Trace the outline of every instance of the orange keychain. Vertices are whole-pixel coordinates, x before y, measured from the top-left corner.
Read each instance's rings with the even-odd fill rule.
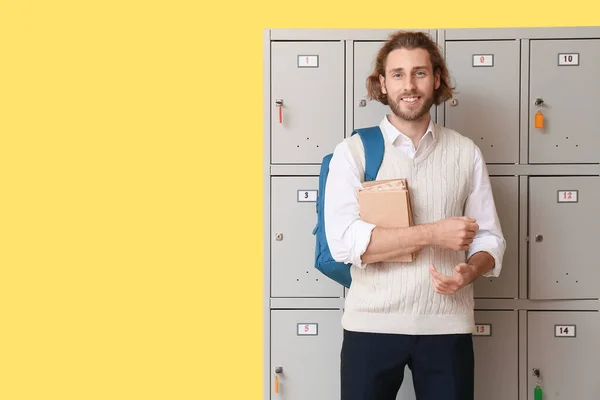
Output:
[[[537,112],[535,115],[535,128],[542,129],[544,126],[544,117],[542,112],[541,111],[537,111]]]
[[[279,387],[278,376],[275,376],[275,393],[278,393],[279,391]]]

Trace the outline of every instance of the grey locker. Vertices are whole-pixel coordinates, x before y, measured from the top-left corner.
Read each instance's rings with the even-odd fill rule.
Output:
[[[584,400],[594,400],[600,398],[600,381],[597,376],[600,362],[600,352],[598,348],[598,332],[600,332],[600,321],[598,312],[568,311],[529,311],[528,316],[528,365],[527,400],[534,400],[534,389],[539,379],[532,374],[534,369],[539,370],[544,400],[558,399],[569,400],[579,399]]]
[[[314,267],[315,247],[315,237],[312,233],[317,221],[316,206],[316,197],[318,193],[318,177],[306,176],[298,177],[272,177],[271,236],[271,297],[343,297],[343,286],[328,278]]]
[[[519,163],[519,107],[520,85],[520,41],[511,41],[481,41],[447,42],[446,47],[447,64],[457,92],[452,100],[446,102],[445,113],[445,125],[472,139],[481,149],[484,158],[487,163]]]
[[[379,125],[383,117],[391,112],[389,107],[375,100],[367,100],[366,80],[373,70],[375,63],[375,59],[380,48],[384,42],[354,42],[354,96],[353,100],[354,108],[354,129],[372,126]]]
[[[504,254],[501,273],[499,277],[493,278],[480,277],[474,284],[474,294],[476,298],[518,298],[518,267],[519,219],[518,215],[519,203],[519,188],[518,177],[512,176],[491,176],[490,179],[492,187],[496,208],[504,237],[506,241],[506,249]]]
[[[372,73],[375,63],[375,59],[379,50],[384,42],[354,42],[354,79],[353,83],[354,89],[354,95],[353,99],[354,109],[354,129],[379,125],[384,116],[391,113],[391,108],[375,100],[367,100],[366,78]],[[430,112],[433,121],[436,121],[436,106],[433,105]]]
[[[594,299],[600,297],[600,269],[596,250],[600,233],[600,215],[597,208],[600,203],[600,177],[529,177],[529,258],[529,299]]]
[[[402,384],[397,395],[396,400],[416,400],[416,395],[414,389],[412,373],[409,367],[405,367],[403,380]]]
[[[516,400],[518,396],[518,313],[514,311],[475,311],[476,330],[473,336],[473,340],[475,359],[475,400]]]
[[[600,91],[600,82],[597,78],[600,61],[600,40],[532,40],[530,51],[529,133],[530,163],[596,163],[600,161],[600,116],[597,95]],[[535,128],[534,120],[538,108],[535,104],[537,97],[543,100],[541,110],[544,115],[544,128]]]
[[[344,42],[273,42],[272,46],[271,71],[271,163],[276,164],[318,164],[344,137],[344,75]],[[280,99],[282,106],[278,106]]]
[[[340,356],[343,334],[340,321],[342,315],[340,310],[271,310],[271,363],[270,368],[271,378],[270,391],[272,400],[303,400],[310,399],[319,400],[340,399]],[[276,394],[275,377],[278,376],[278,392]]]

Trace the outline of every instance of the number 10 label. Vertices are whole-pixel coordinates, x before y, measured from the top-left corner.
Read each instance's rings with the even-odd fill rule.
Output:
[[[575,66],[579,65],[579,54],[577,53],[572,53],[570,54],[559,54],[558,57],[558,64],[561,66]]]

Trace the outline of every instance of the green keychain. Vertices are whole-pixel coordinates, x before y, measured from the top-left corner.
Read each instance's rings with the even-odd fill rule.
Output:
[[[534,400],[543,400],[543,395],[541,385],[541,375],[539,369],[534,369],[532,374],[538,378],[537,384],[534,389]]]
[[[538,385],[537,385],[534,390],[534,400],[543,400],[542,390],[540,386]]]

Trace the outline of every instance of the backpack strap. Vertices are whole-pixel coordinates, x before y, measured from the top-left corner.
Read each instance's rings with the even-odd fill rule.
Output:
[[[352,135],[358,134],[360,136],[364,150],[365,160],[364,177],[364,181],[375,181],[383,159],[385,145],[383,135],[378,125],[373,127],[357,129],[353,131]],[[357,152],[356,145],[350,141],[350,147],[358,168],[362,171],[360,160],[357,156]]]

